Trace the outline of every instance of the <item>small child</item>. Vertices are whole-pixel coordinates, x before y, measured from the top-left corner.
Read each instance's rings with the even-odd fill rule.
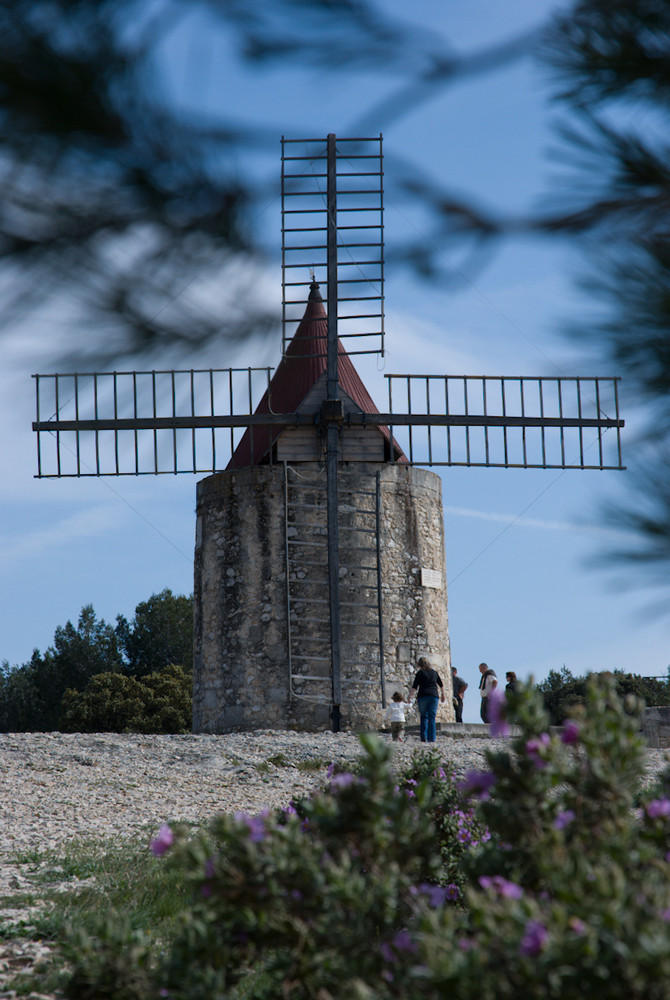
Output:
[[[397,691],[393,694],[391,703],[387,709],[387,716],[391,723],[391,731],[393,741],[403,742],[403,737],[405,717],[405,705],[402,694]]]

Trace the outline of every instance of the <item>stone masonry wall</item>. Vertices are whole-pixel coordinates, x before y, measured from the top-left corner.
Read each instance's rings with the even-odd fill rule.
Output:
[[[451,661],[448,634],[444,526],[441,478],[433,472],[401,465],[385,465],[382,470],[382,582],[385,630],[386,695],[390,698],[394,690],[408,691],[414,676],[418,657],[425,654],[444,681],[446,701],[438,707],[438,722],[454,722],[454,713],[451,698]]]
[[[287,659],[284,473],[281,465],[220,473],[198,483],[195,579],[194,731],[215,733],[259,729],[294,729],[316,731],[330,728],[330,706],[292,696]],[[453,721],[451,698],[446,608],[446,579],[440,478],[433,473],[401,466],[349,463],[346,476],[369,491],[381,476],[381,566],[386,689],[388,699],[395,689],[407,694],[419,655],[427,655],[443,676],[447,700],[437,719]],[[354,729],[377,728],[383,716],[380,700],[375,696],[367,702],[351,698],[342,708],[342,728]],[[308,462],[298,466],[301,474],[323,476],[323,469]],[[363,678],[369,676],[371,666],[362,659],[359,669]],[[341,586],[347,586],[346,558],[341,569]],[[326,675],[321,690],[327,700],[330,681]]]

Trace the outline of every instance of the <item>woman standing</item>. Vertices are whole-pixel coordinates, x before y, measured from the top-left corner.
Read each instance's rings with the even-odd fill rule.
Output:
[[[443,683],[437,671],[431,668],[430,663],[427,658],[422,656],[417,661],[418,670],[414,679],[409,698],[411,704],[412,694],[415,690],[420,716],[420,734],[421,742],[435,742],[436,734],[435,720],[438,704],[438,687],[440,701],[445,702]]]

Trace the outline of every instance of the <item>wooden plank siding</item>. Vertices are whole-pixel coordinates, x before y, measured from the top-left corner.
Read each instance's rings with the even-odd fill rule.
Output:
[[[325,440],[316,427],[296,427],[284,429],[276,443],[276,462],[317,462],[325,460]],[[384,462],[384,437],[375,427],[342,429],[338,441],[338,460],[349,462]]]

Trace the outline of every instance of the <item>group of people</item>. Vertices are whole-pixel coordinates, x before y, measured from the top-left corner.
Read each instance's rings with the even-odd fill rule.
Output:
[[[434,742],[436,737],[436,715],[439,701],[445,702],[444,685],[438,672],[432,668],[428,659],[422,655],[417,662],[417,670],[408,699],[410,707],[415,696],[420,718],[420,742]],[[496,674],[486,663],[479,663],[480,677],[479,690],[481,703],[480,713],[483,723],[489,723],[489,700],[492,692],[498,685]],[[393,740],[402,741],[405,721],[405,702],[402,694],[397,691],[393,694],[387,713],[391,726]],[[452,666],[452,693],[456,722],[462,723],[463,700],[468,684],[458,676],[456,668]],[[509,670],[506,674],[506,692],[514,691],[517,679],[515,672]]]

